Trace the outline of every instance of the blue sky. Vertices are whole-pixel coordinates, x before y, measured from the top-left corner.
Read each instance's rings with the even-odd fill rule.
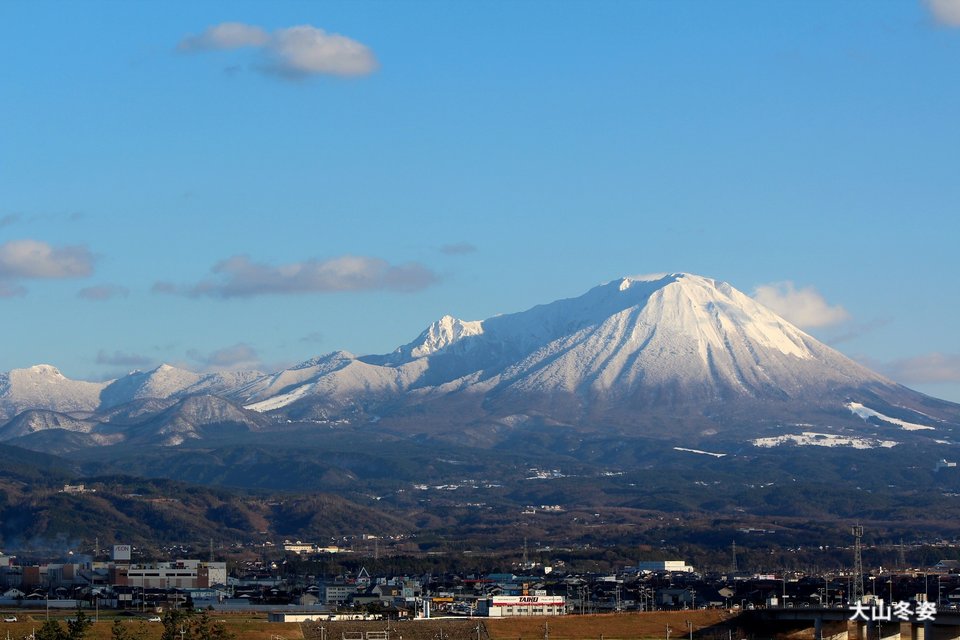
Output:
[[[6,2],[0,4],[0,318],[5,335],[0,370],[50,362],[74,378],[101,379],[164,362],[190,367],[279,367],[339,348],[359,353],[389,352],[445,313],[474,320],[577,294],[620,275],[682,270],[722,279],[770,304],[823,341],[914,388],[960,402],[960,278],[957,165],[960,146],[960,7],[955,0],[530,2]]]

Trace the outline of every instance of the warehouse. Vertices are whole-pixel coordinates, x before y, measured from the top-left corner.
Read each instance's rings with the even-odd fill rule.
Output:
[[[535,616],[546,616],[561,615],[566,612],[564,596],[556,596],[536,595],[534,596],[494,596],[489,598],[478,600],[478,615],[490,617]]]

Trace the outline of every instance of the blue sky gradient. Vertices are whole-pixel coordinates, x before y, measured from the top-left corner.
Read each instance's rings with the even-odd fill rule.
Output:
[[[581,293],[619,275],[684,270],[728,281],[747,293],[766,292],[816,336],[908,386],[960,402],[960,277],[958,203],[960,20],[954,0],[648,2],[5,2],[0,6],[0,322],[6,331],[0,370],[51,362],[71,377],[101,379],[166,361],[198,370],[214,366],[275,368],[339,348],[361,353],[392,351],[445,313],[474,320]],[[247,24],[257,43],[233,49],[190,46],[222,23]],[[317,45],[285,40],[301,24],[325,43],[345,42],[370,59],[358,70]]]

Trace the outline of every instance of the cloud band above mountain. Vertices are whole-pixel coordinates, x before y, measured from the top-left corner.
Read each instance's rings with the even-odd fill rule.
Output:
[[[797,289],[793,282],[786,281],[757,286],[753,298],[800,328],[816,328],[838,324],[850,320],[850,315],[842,306],[829,304],[820,293],[810,286]]]
[[[276,266],[253,262],[248,256],[241,255],[231,257],[216,264],[212,270],[217,277],[184,287],[158,281],[153,287],[154,293],[172,293],[196,297],[235,298],[274,294],[296,294],[353,291],[388,290],[409,292],[421,290],[437,282],[440,277],[427,267],[415,262],[393,265],[380,258],[360,256],[344,256],[323,260],[314,259]]]

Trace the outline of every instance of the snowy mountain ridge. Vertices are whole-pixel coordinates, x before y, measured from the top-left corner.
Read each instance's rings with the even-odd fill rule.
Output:
[[[385,420],[402,425],[415,418],[418,428],[461,429],[466,425],[567,424],[590,428],[609,427],[643,432],[665,423],[678,432],[717,433],[735,423],[794,422],[798,412],[861,428],[897,420],[924,428],[960,421],[955,405],[934,400],[893,383],[831,349],[725,282],[685,273],[620,278],[598,286],[577,297],[542,304],[520,312],[470,322],[447,315],[430,324],[417,338],[388,354],[360,356],[339,350],[271,374],[253,371],[200,374],[165,365],[148,372],[134,372],[106,384],[70,381],[48,364],[0,374],[0,418],[9,419],[28,409],[102,413],[148,399],[181,400],[199,395],[227,399],[235,408],[213,410],[205,421],[221,416],[259,430],[263,426],[239,410],[239,406],[284,421],[344,421],[354,423]],[[64,417],[37,416],[10,433],[46,428],[84,429]],[[202,431],[184,430],[184,438],[201,437]],[[849,403],[870,408],[852,414]]]

